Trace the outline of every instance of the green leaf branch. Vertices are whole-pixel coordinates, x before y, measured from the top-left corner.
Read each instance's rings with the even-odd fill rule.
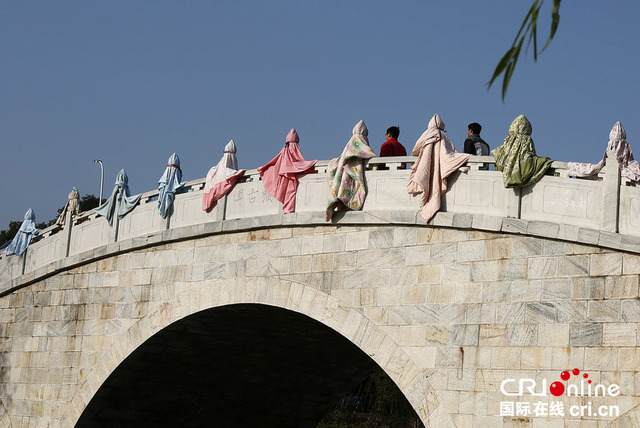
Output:
[[[533,42],[533,49],[534,61],[537,61],[538,54],[543,52],[548,46],[552,40],[557,30],[559,22],[559,11],[561,0],[553,0],[553,6],[551,15],[552,19],[549,38],[543,48],[539,52],[537,40],[538,18],[544,0],[535,0],[528,12],[511,46],[500,60],[495,69],[493,75],[487,85],[490,88],[499,76],[503,74],[502,89],[502,99],[504,100],[509,84],[517,63],[525,39],[527,39],[527,50]]]

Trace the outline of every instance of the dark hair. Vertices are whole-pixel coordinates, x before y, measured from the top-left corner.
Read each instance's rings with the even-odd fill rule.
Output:
[[[390,134],[392,138],[398,138],[400,132],[399,127],[395,126],[392,126],[387,129],[386,134]]]
[[[471,123],[468,125],[468,129],[472,131],[473,134],[475,134],[479,135],[482,129],[482,126],[478,123],[477,123],[473,122],[475,123]]]

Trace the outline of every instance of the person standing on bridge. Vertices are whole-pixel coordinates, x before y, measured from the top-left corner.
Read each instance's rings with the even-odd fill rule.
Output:
[[[520,115],[510,124],[509,133],[502,145],[492,151],[495,161],[495,170],[503,172],[503,182],[505,188],[514,188],[532,185],[539,181],[553,162],[550,158],[537,156],[532,138],[531,139],[532,128],[531,124],[525,115]]]
[[[387,129],[385,136],[387,139],[387,141],[381,145],[380,157],[402,156],[406,156],[406,150],[404,146],[397,140],[400,131],[398,126],[392,126]]]
[[[480,137],[480,133],[483,127],[478,123],[475,122],[468,125],[468,137],[464,143],[464,152],[472,155],[481,156],[490,156],[490,149],[488,144]]]
[[[304,159],[299,147],[299,137],[295,128],[292,128],[286,138],[285,145],[277,156],[265,165],[257,169],[261,176],[263,184],[269,193],[276,199],[285,205],[283,209],[285,213],[290,213],[295,211],[295,201],[299,177],[307,173],[311,172],[315,165],[317,160],[308,161]]]
[[[366,186],[364,173],[365,165],[365,160],[376,156],[375,152],[371,149],[367,138],[368,130],[365,124],[361,119],[353,129],[353,134],[339,158],[331,159],[327,169],[327,177],[330,188],[330,195],[326,212],[326,221],[331,221],[334,211],[357,210],[362,209],[366,196]]]
[[[453,144],[445,132],[445,124],[437,113],[431,119],[427,129],[417,141],[411,154],[418,157],[412,168],[407,186],[408,194],[422,194],[420,213],[425,221],[429,221],[441,207],[441,197],[447,190],[447,178],[457,170],[468,171],[469,167],[463,167],[471,155],[457,152]]]
[[[212,167],[207,174],[203,193],[202,210],[209,211],[215,206],[217,201],[232,189],[239,177],[243,175],[246,170],[238,170],[238,164],[236,155],[237,149],[234,140],[230,140],[228,144],[225,146],[223,156],[217,165]]]

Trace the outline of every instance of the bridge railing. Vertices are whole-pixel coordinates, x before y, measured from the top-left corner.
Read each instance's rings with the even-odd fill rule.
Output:
[[[640,189],[621,176],[617,162],[609,162],[595,180],[572,179],[566,176],[566,163],[556,161],[544,177],[536,185],[518,189],[504,189],[501,171],[495,171],[493,156],[472,156],[468,162],[470,169],[467,173],[457,173],[448,179],[449,189],[443,198],[441,212],[432,222],[442,225],[450,225],[438,221],[450,214],[473,214],[476,218],[485,217],[488,222],[501,222],[504,217],[542,222],[540,228],[555,224],[571,225],[595,231],[617,232],[640,237]],[[204,178],[188,181],[176,197],[170,214],[164,220],[157,212],[158,189],[143,193],[139,205],[123,219],[114,217],[112,227],[104,218],[91,211],[75,217],[69,215],[62,226],[55,225],[45,229],[21,257],[0,255],[0,283],[37,270],[63,259],[112,244],[138,238],[147,239],[165,230],[200,224],[238,219],[258,218],[274,214],[282,214],[282,204],[273,198],[264,187],[256,169],[247,171],[232,190],[209,212],[201,210],[202,194],[205,182]],[[422,195],[409,195],[406,191],[407,180],[416,158],[412,156],[369,159],[366,168],[368,194],[363,208],[364,212],[405,212],[408,218],[416,218]],[[326,178],[326,172],[329,161],[318,161],[313,171],[300,178],[296,200],[296,213],[322,213],[326,208],[329,188]]]

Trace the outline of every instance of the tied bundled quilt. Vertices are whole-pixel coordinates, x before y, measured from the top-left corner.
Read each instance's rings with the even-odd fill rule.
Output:
[[[330,193],[326,215],[326,220],[330,221],[336,210],[360,210],[365,202],[367,191],[364,173],[365,160],[375,157],[376,155],[370,147],[367,137],[369,132],[365,124],[361,119],[353,129],[353,134],[339,158],[332,159],[328,165],[327,178],[330,188]]]

